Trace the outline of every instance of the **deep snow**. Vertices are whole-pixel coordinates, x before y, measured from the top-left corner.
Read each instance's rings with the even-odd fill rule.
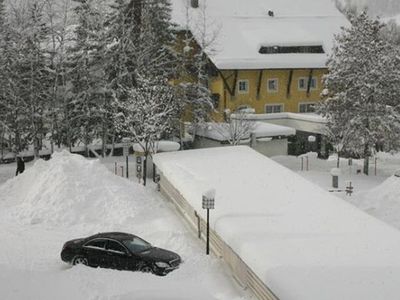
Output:
[[[201,207],[201,196],[210,186],[216,189],[215,209],[211,214],[211,226],[217,233],[266,284],[282,299],[304,300],[341,299],[390,299],[397,300],[400,292],[400,232],[365,213],[251,149],[247,147],[239,146],[157,154],[154,159],[160,170],[198,212],[205,214]]]
[[[0,186],[0,271],[0,299],[142,299],[154,300],[161,299],[246,299],[246,293],[240,290],[232,279],[222,263],[216,258],[205,256],[204,246],[179,218],[172,205],[167,202],[151,187],[146,189],[135,183],[114,175],[96,160],[89,161],[80,156],[63,152],[54,154],[53,159],[46,161],[39,160],[24,173]],[[63,243],[70,239],[87,236],[102,231],[123,231],[137,234],[157,246],[169,249],[180,254],[184,261],[181,268],[162,278],[148,274],[83,267],[72,267],[62,262],[59,256]],[[0,166],[2,171],[11,171],[12,165]]]

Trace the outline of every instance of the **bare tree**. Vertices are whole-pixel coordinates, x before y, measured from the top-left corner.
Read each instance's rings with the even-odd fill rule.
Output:
[[[249,119],[247,111],[238,111],[237,113],[230,115],[227,122],[217,123],[213,123],[212,127],[219,135],[223,137],[224,140],[229,142],[229,144],[236,146],[250,139],[253,132],[255,128],[255,122]]]

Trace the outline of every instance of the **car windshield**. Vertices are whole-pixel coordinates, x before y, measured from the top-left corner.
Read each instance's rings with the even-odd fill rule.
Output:
[[[124,240],[123,243],[132,253],[137,253],[145,251],[153,247],[152,246],[152,245],[145,241],[137,237],[135,237],[133,238],[128,240]]]

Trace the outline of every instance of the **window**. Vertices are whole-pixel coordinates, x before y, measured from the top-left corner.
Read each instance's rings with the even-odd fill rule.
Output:
[[[83,246],[95,249],[105,249],[106,241],[106,240],[99,239],[94,239],[96,240],[89,241]]]
[[[283,112],[283,104],[273,104],[269,105],[266,105],[265,111],[267,112],[265,113],[279,113]]]
[[[238,83],[238,89],[239,93],[248,93],[249,89],[249,81],[247,80],[239,80]]]
[[[278,79],[268,79],[268,83],[267,88],[268,92],[277,92],[278,90]]]
[[[128,240],[124,240],[123,243],[131,252],[136,253],[145,251],[151,248],[152,248],[151,244],[137,237],[132,238],[134,239]]]
[[[299,106],[299,112],[302,113],[306,113],[315,112],[315,103],[300,103]]]
[[[309,78],[305,77],[301,77],[303,78],[299,78],[298,85],[298,89],[300,90],[304,90],[304,91],[308,89],[308,86]],[[317,88],[317,79],[316,77],[312,77],[311,80],[310,89],[312,90],[316,90]]]
[[[263,46],[259,49],[259,53],[262,54],[290,54],[294,53],[313,54],[321,54],[325,53],[323,46],[319,45],[315,46]]]
[[[108,250],[116,252],[119,252],[126,253],[126,251],[124,247],[119,243],[115,241],[110,240],[108,241],[107,250]]]

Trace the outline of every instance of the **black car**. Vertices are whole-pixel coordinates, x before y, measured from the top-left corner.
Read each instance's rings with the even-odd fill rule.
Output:
[[[163,276],[178,268],[181,262],[180,256],[173,252],[159,248],[154,247],[149,243],[142,239],[134,235],[125,233],[113,232],[109,233],[101,233],[85,238],[77,239],[66,242],[63,247],[61,254],[61,259],[74,265],[79,264],[87,265],[93,267],[112,268],[112,269],[148,272]]]

